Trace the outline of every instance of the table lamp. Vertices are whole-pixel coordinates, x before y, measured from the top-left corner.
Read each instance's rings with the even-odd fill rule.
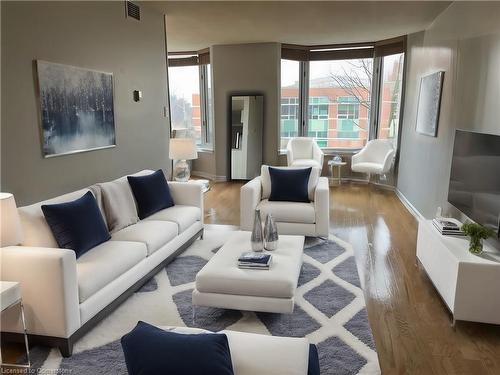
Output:
[[[173,176],[175,181],[186,182],[190,179],[190,171],[189,166],[186,160],[190,160],[197,159],[198,156],[197,153],[195,140],[192,138],[171,138],[169,146],[169,158],[177,161],[174,167]]]
[[[19,216],[15,200],[13,195],[9,193],[0,193],[0,246],[3,247],[17,245],[22,242],[22,230]]]

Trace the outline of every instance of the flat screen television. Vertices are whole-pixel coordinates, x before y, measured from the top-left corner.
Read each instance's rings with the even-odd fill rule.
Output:
[[[496,231],[500,237],[500,136],[466,131],[456,130],[454,144],[448,195],[449,202],[472,220]]]

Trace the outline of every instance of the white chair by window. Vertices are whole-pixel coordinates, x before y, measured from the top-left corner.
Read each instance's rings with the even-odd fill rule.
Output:
[[[395,151],[391,142],[387,140],[376,139],[369,141],[363,149],[358,153],[352,156],[351,168],[353,172],[368,173],[368,180],[370,180],[371,174],[385,175],[390,170],[395,152]]]
[[[324,155],[322,151],[314,140],[315,139],[304,137],[297,137],[290,140],[287,145],[287,162],[288,166],[299,167],[317,167],[321,169],[323,165]]]

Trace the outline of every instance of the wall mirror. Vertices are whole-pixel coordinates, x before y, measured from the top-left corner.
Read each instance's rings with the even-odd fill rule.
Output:
[[[262,154],[263,112],[263,95],[252,95],[244,96],[240,95],[238,96],[231,96],[230,121],[231,157],[231,179],[236,180],[249,180],[259,175],[262,162]]]

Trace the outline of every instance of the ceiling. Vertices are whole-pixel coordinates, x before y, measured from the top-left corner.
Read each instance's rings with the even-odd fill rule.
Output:
[[[433,1],[412,2],[400,1],[391,2],[363,1],[294,1],[288,2],[278,1],[155,1],[142,3],[167,15],[168,45],[169,51],[181,51],[196,50],[217,44],[234,44],[264,42],[276,42],[308,45],[370,41],[380,40],[424,30],[450,3]]]

